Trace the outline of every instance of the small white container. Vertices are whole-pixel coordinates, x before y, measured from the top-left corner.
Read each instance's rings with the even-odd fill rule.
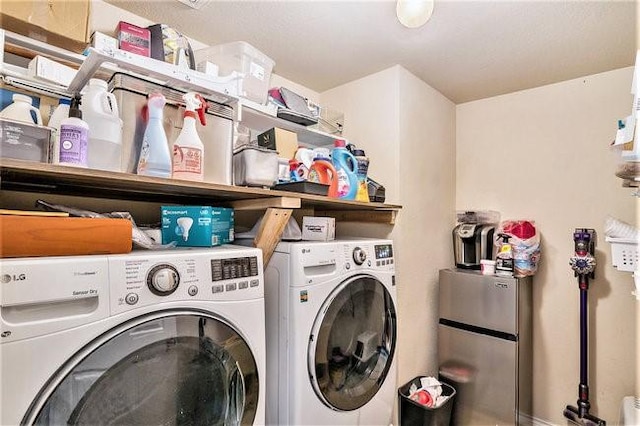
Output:
[[[234,179],[235,185],[248,186],[263,186],[270,187],[276,184],[278,180],[278,157],[276,151],[271,150],[254,145],[248,145],[241,148],[233,154],[233,159]]]
[[[214,46],[199,50],[195,52],[196,62],[201,63],[205,61],[209,61],[218,66],[220,76],[226,76],[230,74],[234,71],[244,74],[243,85],[243,97],[258,103],[262,104],[266,103],[270,82],[271,75],[275,62],[270,58],[253,46],[243,41],[238,41]]]
[[[496,268],[495,270],[496,261],[492,260],[483,259],[480,261],[481,267],[481,273],[484,275],[494,275]]]
[[[335,218],[329,217],[322,217],[304,216],[302,226],[302,240],[311,241],[330,241],[335,240]]]

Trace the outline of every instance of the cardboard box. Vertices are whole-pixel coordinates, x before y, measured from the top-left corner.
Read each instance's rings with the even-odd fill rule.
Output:
[[[313,241],[330,241],[335,240],[335,218],[327,217],[317,217],[303,216],[302,233],[302,240]]]
[[[146,57],[150,57],[151,53],[151,34],[149,30],[145,28],[142,28],[122,21],[118,23],[117,34],[117,38],[119,42],[119,48],[126,51]]]
[[[34,77],[66,87],[71,83],[77,72],[77,70],[54,61],[43,56],[37,55],[29,62],[28,71],[29,76]]]
[[[90,42],[90,46],[96,49],[107,52],[114,51],[118,49],[118,40],[110,35],[105,34],[101,32],[96,31],[91,35]],[[89,53],[85,50],[84,54],[86,55]]]
[[[177,246],[198,247],[209,247],[234,242],[234,209],[206,206],[161,206],[162,232],[162,244],[168,244],[175,241]]]
[[[2,6],[0,14],[3,29],[27,36],[31,38],[75,52],[80,53],[84,50],[89,39],[90,31],[90,8],[91,0],[76,0],[72,1],[64,0],[21,0],[19,1],[2,1]]]
[[[274,150],[278,151],[278,157],[283,158],[291,159],[295,157],[295,153],[298,148],[298,144],[297,133],[275,127],[265,132],[262,133],[257,136],[258,145]]]

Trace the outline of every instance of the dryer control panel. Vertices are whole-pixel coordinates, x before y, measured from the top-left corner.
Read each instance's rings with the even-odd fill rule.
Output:
[[[220,249],[189,249],[175,250],[158,255],[143,254],[115,256],[111,257],[109,262],[111,313],[118,313],[148,305],[166,302],[190,300],[209,301],[230,301],[262,298],[264,293],[261,250],[252,248],[231,246],[225,246]]]

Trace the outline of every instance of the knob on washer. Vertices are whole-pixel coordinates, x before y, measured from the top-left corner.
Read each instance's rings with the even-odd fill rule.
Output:
[[[358,247],[355,247],[357,248],[354,248],[352,256],[354,261],[357,265],[362,265],[367,258],[367,254],[366,253],[362,248]]]
[[[179,274],[176,268],[167,264],[161,264],[153,267],[147,274],[147,285],[151,291],[153,293],[160,296],[165,296],[174,292],[177,288],[179,284],[180,278]]]

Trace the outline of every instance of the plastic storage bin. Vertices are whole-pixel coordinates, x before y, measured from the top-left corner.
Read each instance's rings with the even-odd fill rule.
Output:
[[[0,119],[0,157],[10,158],[40,162],[48,162],[48,158],[50,145],[51,129],[47,127],[4,119]]]
[[[612,261],[612,265],[620,271],[633,272],[637,270],[639,262],[638,241],[634,239],[606,237],[606,241],[611,244]]]
[[[278,159],[276,151],[271,150],[254,145],[247,145],[236,151],[233,156],[234,184],[244,186],[255,186],[270,187],[276,184],[278,180]]]
[[[272,70],[275,64],[273,60],[248,43],[240,41],[218,45],[196,51],[195,55],[197,63],[204,61],[210,61],[218,66],[220,76],[225,76],[235,71],[244,74],[243,83],[243,89],[244,97],[255,102],[262,104],[266,103]]]
[[[455,389],[446,383],[442,383],[442,395],[450,397],[440,406],[435,408],[427,407],[409,399],[409,389],[414,382],[419,388],[420,384],[420,377],[416,377],[398,389],[399,417],[399,422],[401,426],[449,426],[455,397]]]

